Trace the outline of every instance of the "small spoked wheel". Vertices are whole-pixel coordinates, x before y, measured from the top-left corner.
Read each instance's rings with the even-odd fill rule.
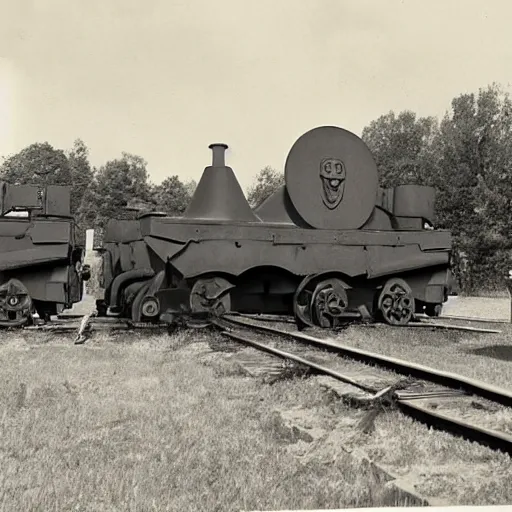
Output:
[[[0,327],[19,327],[32,323],[32,316],[33,304],[28,291],[21,281],[15,279],[12,279],[0,285]]]
[[[410,286],[402,279],[395,278],[389,280],[384,287],[378,299],[378,308],[385,322],[391,325],[405,325],[409,323],[413,317],[415,310],[415,302]]]

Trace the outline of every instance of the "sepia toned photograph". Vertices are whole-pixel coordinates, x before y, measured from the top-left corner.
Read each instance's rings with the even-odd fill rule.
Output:
[[[411,510],[512,512],[512,4],[504,0],[250,0],[0,0],[0,512],[298,512]]]

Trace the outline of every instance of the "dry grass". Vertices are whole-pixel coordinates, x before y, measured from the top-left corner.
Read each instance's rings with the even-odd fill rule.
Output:
[[[459,297],[450,297],[443,307],[443,315],[453,315],[457,316],[477,318],[498,319],[506,322],[510,322],[510,299],[501,297]]]
[[[0,394],[0,510],[71,510],[82,511],[169,510],[183,511],[311,509],[403,505],[368,467],[360,465],[339,447],[343,444],[364,447],[374,458],[399,474],[409,471],[423,483],[418,492],[446,498],[450,504],[512,503],[510,457],[427,428],[393,412],[378,416],[374,433],[365,436],[353,428],[362,412],[354,413],[324,392],[314,378],[277,381],[272,385],[262,385],[259,379],[247,378],[229,357],[230,346],[205,334],[192,331],[171,336],[116,335],[108,338],[98,335],[84,346],[75,346],[67,339],[40,334],[4,334],[0,341],[0,361],[4,376]],[[286,439],[275,420],[275,411],[283,411],[306,407],[324,434],[316,443]],[[296,457],[301,448],[311,456]]]
[[[468,325],[500,330],[501,333],[483,333],[429,328],[405,327],[393,327],[380,324],[365,326],[355,324],[337,333],[319,328],[308,328],[305,332],[310,335],[338,343],[414,362],[435,368],[460,374],[512,390],[512,324],[495,324],[491,323],[481,324],[460,320],[451,320],[447,323],[455,325]],[[291,324],[270,323],[266,325],[289,331],[295,331],[295,326]],[[259,323],[254,319],[244,318],[245,322]]]
[[[393,470],[395,474],[404,475],[410,480],[420,482],[415,489],[421,494],[443,500],[452,505],[489,505],[512,504],[512,489],[509,483],[512,477],[511,457],[492,451],[486,447],[457,438],[447,433],[429,430],[419,423],[396,412],[392,412],[381,416],[377,419],[375,433],[358,442],[373,459],[377,460],[380,464]]]
[[[338,404],[337,413],[330,429],[326,429],[326,435],[311,445],[298,445],[292,449],[307,459],[328,462],[333,460],[342,451],[341,445],[350,450],[361,449],[383,468],[395,475],[410,488],[427,498],[432,504],[473,505],[512,504],[512,489],[508,483],[512,476],[511,458],[507,455],[492,451],[487,448],[440,431],[429,430],[421,424],[395,411],[384,412],[376,418],[374,432],[365,436],[356,426],[365,413],[361,412],[347,414],[344,408]]]
[[[349,457],[341,457],[333,464],[327,466],[313,462],[305,466],[289,453],[270,421],[274,409],[306,403],[321,407],[325,398],[318,386],[307,380],[277,382],[274,386],[263,386],[256,380],[200,363],[199,358],[208,356],[208,347],[196,333],[171,337],[156,336],[145,339],[136,335],[123,335],[109,340],[98,338],[83,346],[73,346],[68,339],[40,335],[2,334],[0,352],[3,378],[0,393],[0,510],[88,511],[151,510],[195,511],[353,507],[392,505],[396,504],[368,469],[362,469]]]

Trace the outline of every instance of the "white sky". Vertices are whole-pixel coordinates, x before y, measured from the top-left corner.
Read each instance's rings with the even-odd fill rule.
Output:
[[[46,141],[58,148],[71,148],[74,138],[81,137],[90,149],[92,164],[98,166],[126,151],[145,157],[152,180],[158,183],[168,175],[177,174],[183,179],[199,179],[203,170],[211,161],[210,142],[226,142],[230,147],[227,160],[245,189],[258,171],[267,164],[282,170],[290,146],[305,131],[324,124],[338,125],[359,134],[365,125],[388,111],[410,109],[421,115],[443,115],[454,96],[497,82],[507,87],[512,79],[512,1],[503,0],[265,0],[0,0],[0,155],[12,154],[32,143]]]

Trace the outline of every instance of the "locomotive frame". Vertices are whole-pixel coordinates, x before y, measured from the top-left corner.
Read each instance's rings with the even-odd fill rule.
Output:
[[[174,324],[184,317],[218,315],[228,312],[293,314],[299,327],[310,326],[335,327],[348,318],[381,319],[392,325],[406,325],[418,311],[437,316],[450,291],[451,234],[433,227],[435,191],[431,186],[403,185],[385,190],[378,187],[377,167],[369,150],[357,136],[341,128],[328,126],[310,130],[296,141],[287,158],[285,169],[286,184],[254,211],[250,208],[232,169],[225,165],[226,144],[212,144],[213,162],[204,171],[188,209],[182,217],[172,217],[156,212],[143,213],[137,220],[111,220],[107,226],[102,251],[102,292],[97,298],[98,315],[118,315],[136,321],[161,321]]]

